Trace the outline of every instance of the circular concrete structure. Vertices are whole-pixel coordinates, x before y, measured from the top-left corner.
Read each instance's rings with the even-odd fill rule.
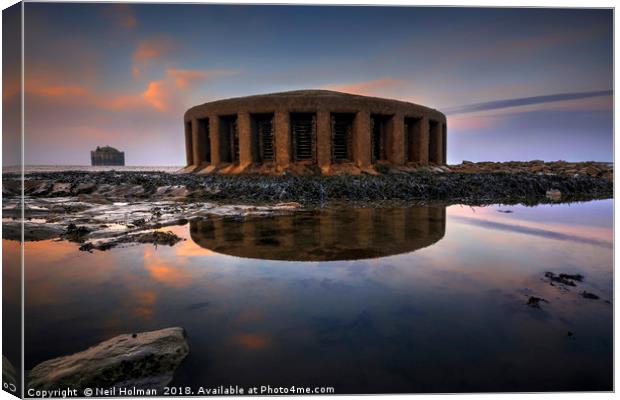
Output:
[[[402,168],[445,164],[446,156],[447,129],[445,116],[437,110],[407,102],[321,90],[304,90],[221,100],[207,103],[190,108],[184,115],[187,171],[210,173],[281,173],[287,171],[294,173],[319,173],[328,174],[341,172],[356,173],[364,171],[374,173],[379,165],[388,165],[395,168]]]

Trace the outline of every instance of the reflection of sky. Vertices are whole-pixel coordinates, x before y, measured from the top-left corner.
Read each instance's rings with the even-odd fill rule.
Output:
[[[210,252],[188,240],[171,247],[135,246],[90,254],[77,251],[76,245],[65,242],[34,242],[26,244],[26,304],[26,367],[53,356],[70,353],[116,334],[179,325],[187,329],[192,352],[176,378],[179,384],[332,384],[347,391],[556,390],[606,386],[611,376],[611,306],[603,302],[612,296],[612,249],[577,240],[569,241],[469,223],[464,218],[542,229],[575,237],[611,241],[612,229],[608,222],[612,214],[612,200],[571,205],[526,207],[448,207],[445,237],[434,245],[415,252],[371,260],[304,263],[243,259]],[[580,286],[564,293],[540,279],[546,271],[580,273],[586,277]],[[524,305],[529,294],[549,299],[539,311]],[[592,301],[578,297],[581,289],[597,293],[604,300]],[[187,227],[172,228],[188,238]],[[566,331],[574,332],[576,340],[567,342]],[[498,213],[496,209],[513,209],[513,214]],[[584,379],[571,379],[577,373]]]
[[[107,143],[126,150],[128,165],[184,164],[181,115],[188,106],[211,100],[251,94],[309,88],[323,88],[417,102],[443,110],[471,110],[470,104],[487,103],[487,109],[473,113],[450,113],[448,161],[532,159],[611,160],[612,126],[612,95],[584,97],[579,93],[612,90],[612,10],[354,7],[313,7],[27,3],[26,8],[26,110],[27,164],[88,164],[88,150]],[[18,102],[18,85],[6,85],[4,96],[8,105]],[[568,94],[541,102],[533,97]],[[15,162],[12,151],[6,150],[5,163]],[[498,104],[519,104],[511,108],[497,108]],[[5,126],[4,133],[16,130],[14,126]],[[513,98],[530,100],[499,103]]]

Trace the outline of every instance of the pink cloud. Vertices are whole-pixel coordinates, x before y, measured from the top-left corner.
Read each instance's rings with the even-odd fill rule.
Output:
[[[408,83],[406,81],[390,77],[384,77],[378,79],[354,83],[348,84],[336,84],[328,85],[324,88],[331,90],[354,94],[365,95],[378,95],[387,92],[397,90]]]
[[[132,70],[133,76],[140,76],[144,68],[146,68],[156,59],[168,54],[173,48],[173,42],[170,38],[163,37],[158,38],[143,40],[138,43],[135,51],[132,57],[133,63]]]
[[[130,4],[115,4],[115,9],[117,13],[118,22],[121,27],[130,28],[135,28],[137,25],[137,20],[133,13]]]
[[[171,93],[169,89],[166,81],[162,80],[153,81],[148,84],[146,91],[142,93],[142,98],[149,104],[156,109],[160,111],[168,111],[168,99]]]
[[[186,88],[190,83],[194,83],[198,81],[204,81],[215,78],[215,77],[231,75],[236,73],[235,71],[227,70],[188,70],[172,69],[168,69],[166,72],[168,76],[174,79],[175,85],[180,88]]]
[[[27,90],[32,93],[40,94],[41,95],[50,97],[69,96],[84,96],[88,94],[88,90],[84,87],[80,86],[66,86],[58,85],[56,86],[41,86],[27,87]]]
[[[486,115],[468,115],[448,116],[447,124],[451,132],[458,131],[475,131],[494,127],[498,125],[500,121],[500,118],[496,116]]]
[[[132,29],[137,27],[137,20],[133,12],[133,10],[130,4],[125,4],[119,3],[117,4],[110,4],[103,9],[103,16],[110,19],[117,27]]]
[[[98,90],[93,80],[78,84],[64,84],[71,81],[70,76],[54,74],[48,75],[38,72],[29,73],[26,82],[26,93],[31,96],[67,106],[82,106],[115,111],[127,111],[139,109],[152,110],[159,112],[181,112],[186,105],[189,93],[195,88],[196,84],[236,73],[230,70],[188,70],[171,68],[166,70],[162,77],[145,83],[142,88],[128,89],[120,93]],[[161,48],[145,46],[138,52],[137,59],[141,60],[153,58],[162,53]],[[13,95],[19,92],[19,87],[11,88],[6,84],[5,95]]]
[[[192,85],[202,81],[204,82],[217,77],[230,75],[236,73],[235,71],[223,70],[189,70],[167,69],[165,78],[160,80],[151,81],[141,96],[149,105],[159,111],[165,112],[170,111],[180,111],[179,109],[183,107],[187,97],[185,95],[188,91],[192,89]]]

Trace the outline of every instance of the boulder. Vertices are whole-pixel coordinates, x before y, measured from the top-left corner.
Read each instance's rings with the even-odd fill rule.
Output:
[[[36,223],[25,221],[23,225],[24,241],[36,241],[53,239],[58,237],[65,231],[61,225],[53,223]],[[22,236],[22,223],[18,220],[13,220],[11,221],[4,221],[2,225],[2,237],[3,239],[20,241]]]
[[[560,190],[556,189],[553,189],[546,191],[546,197],[551,200],[556,201],[562,200],[561,199],[562,194],[561,194]]]
[[[71,194],[71,188],[72,184],[70,183],[61,182],[57,182],[53,184],[50,196],[70,196]]]
[[[52,182],[48,180],[24,180],[24,192],[32,196],[44,196],[48,194],[52,188]]]
[[[173,327],[155,331],[132,334],[122,334],[81,352],[43,362],[34,367],[28,377],[28,388],[49,390],[67,388],[76,389],[81,392],[84,388],[133,388],[161,390],[171,382],[174,372],[190,351],[183,328]]]
[[[2,355],[2,379],[5,384],[12,384],[14,388],[17,386],[18,378],[16,370],[13,365],[6,356]],[[7,388],[5,385],[5,389]]]
[[[20,180],[3,180],[2,185],[2,192],[3,196],[7,197],[12,196],[21,195],[22,185]]]
[[[178,198],[182,198],[187,197],[190,192],[185,185],[169,185],[167,186],[161,186],[157,188],[155,192],[155,196],[160,197]]]
[[[80,194],[89,194],[96,190],[97,186],[93,183],[80,183],[75,190],[75,193],[79,195]]]

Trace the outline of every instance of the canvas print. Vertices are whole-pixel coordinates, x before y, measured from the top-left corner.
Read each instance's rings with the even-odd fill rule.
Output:
[[[42,2],[25,1],[3,9],[3,174],[2,178],[3,390],[20,398],[258,395],[305,395],[613,391],[613,65],[613,9],[229,4]]]

